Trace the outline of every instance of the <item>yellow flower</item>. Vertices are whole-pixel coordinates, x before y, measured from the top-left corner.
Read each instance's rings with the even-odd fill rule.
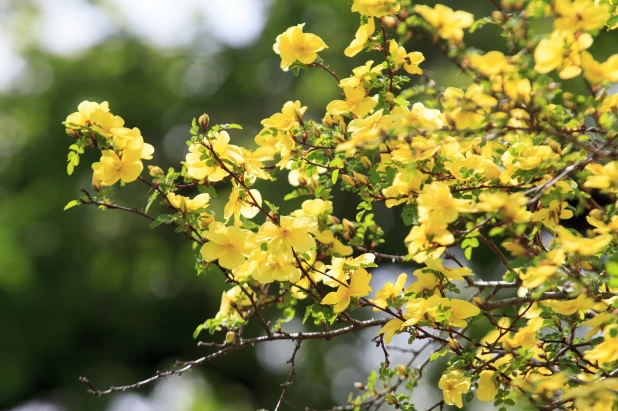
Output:
[[[426,59],[421,52],[413,52],[407,53],[404,47],[398,45],[394,39],[389,42],[389,52],[392,59],[397,69],[403,65],[404,69],[410,74],[421,74],[424,72],[417,66]]]
[[[450,405],[456,405],[459,409],[463,407],[462,395],[466,393],[470,390],[471,386],[470,378],[464,377],[461,371],[455,370],[443,374],[439,381],[438,387],[443,391],[443,396],[445,404]]]
[[[407,276],[404,272],[398,276],[395,285],[391,282],[387,282],[376,294],[376,299],[372,301],[376,305],[381,308],[386,308],[388,304],[387,305],[387,300],[395,297],[399,295],[405,286]],[[375,311],[379,311],[379,309],[374,307],[373,310]]]
[[[370,113],[378,103],[377,98],[367,96],[366,91],[362,85],[359,85],[355,87],[343,87],[343,89],[346,100],[335,100],[329,103],[326,108],[327,112],[331,114],[335,114],[343,115],[351,112],[359,117],[363,117]]]
[[[536,212],[532,216],[532,221],[537,222],[541,222],[544,226],[553,230],[560,224],[560,220],[569,219],[573,216],[573,212],[567,208],[568,204],[566,201],[552,200],[548,206]]]
[[[87,101],[84,101],[78,105],[78,111],[71,114],[66,118],[65,123],[67,130],[72,129],[81,129],[82,127],[91,126],[91,116],[95,111],[100,110],[105,112],[109,112],[109,103],[105,101],[99,104],[99,103]]]
[[[616,331],[618,326],[614,325],[610,326],[607,326],[604,331],[604,341],[584,354],[585,359],[592,362],[597,362],[601,365],[609,364],[618,360],[618,339]]]
[[[102,186],[111,186],[120,180],[124,183],[128,183],[137,180],[143,169],[143,165],[141,161],[141,151],[133,150],[125,150],[119,155],[112,150],[102,150],[102,155],[99,161],[92,164],[92,168],[94,172],[93,178],[99,181]]]
[[[553,5],[555,14],[557,17],[554,22],[554,29],[567,30],[574,32],[581,31],[593,31],[603,28],[606,20],[610,17],[610,6],[607,4],[600,4],[592,0],[555,0]]]
[[[361,268],[356,270],[351,274],[349,285],[343,284],[340,285],[336,292],[332,292],[326,295],[321,302],[322,304],[331,305],[335,305],[334,310],[335,314],[341,312],[347,308],[350,303],[352,297],[360,298],[368,295],[373,290],[369,285],[371,276],[365,269]]]
[[[303,33],[304,23],[289,28],[283,33],[277,37],[273,49],[282,58],[281,67],[286,72],[294,62],[299,61],[304,64],[311,64],[316,60],[318,52],[328,48],[321,38],[316,35],[309,33]]]
[[[249,264],[253,263],[252,277],[261,284],[267,284],[276,281],[288,281],[294,283],[300,279],[301,275],[300,269],[296,266],[296,262],[292,255],[288,253],[276,253],[264,252],[260,250],[255,250],[246,262]]]
[[[235,269],[245,262],[245,256],[248,256],[255,245],[253,240],[254,235],[251,231],[242,229],[234,226],[229,227],[220,222],[212,222],[209,226],[207,231],[202,232],[203,237],[209,241],[204,244],[201,249],[201,254],[204,260],[208,262],[218,260],[221,267],[231,270]]]
[[[394,0],[354,0],[351,10],[353,12],[357,12],[363,15],[370,17],[381,17],[394,14],[398,12],[400,8],[398,1]]]
[[[323,281],[326,285],[333,287],[337,287],[340,283],[345,281],[346,277],[346,271],[345,267],[359,268],[362,266],[370,266],[375,260],[375,254],[366,253],[354,258],[350,257],[345,258],[337,257],[332,257],[331,264],[326,266],[328,270],[325,274]]]
[[[612,161],[603,165],[596,163],[588,164],[585,169],[593,174],[587,178],[583,187],[603,189],[609,189],[618,186],[618,161]]]
[[[359,85],[365,85],[373,79],[377,77],[384,70],[383,65],[380,64],[372,68],[373,60],[368,60],[364,65],[356,67],[352,71],[353,75],[347,78],[342,79],[338,84],[342,87],[348,87],[353,88]]]
[[[418,5],[414,6],[413,11],[419,14],[432,26],[436,28],[437,32],[440,37],[449,41],[450,43],[457,44],[461,42],[463,38],[463,29],[470,27],[474,21],[474,16],[470,13],[463,11],[454,11],[450,8],[441,4],[436,4],[433,9],[426,5]]]
[[[510,350],[516,350],[522,347],[528,348],[534,346],[537,341],[537,332],[543,327],[543,319],[539,317],[528,320],[527,325],[519,329],[512,338],[504,337],[502,341],[505,349]]]
[[[560,69],[559,76],[562,79],[569,79],[577,76],[582,72],[581,63],[581,52],[592,45],[593,39],[588,33],[583,33],[576,38],[572,31],[562,30],[556,30],[550,34],[550,38],[541,40],[534,53],[534,56],[536,64],[534,68],[536,71],[543,74],[548,73],[556,69]]]
[[[193,199],[172,193],[167,194],[167,198],[172,206],[177,209],[183,212],[192,212],[196,211],[200,209],[207,208],[210,200],[210,195],[206,193],[199,194]]]
[[[451,281],[463,281],[465,276],[469,276],[472,275],[472,270],[468,267],[453,268],[445,267],[442,263],[442,259],[434,259],[430,258],[425,261],[427,267],[419,270],[421,271],[425,271],[429,270],[436,271],[442,274],[447,279]]]
[[[418,278],[413,284],[406,288],[406,293],[412,292],[413,293],[419,293],[426,290],[433,290],[438,284],[438,280],[437,276],[430,272],[425,272],[424,269],[418,269],[413,272],[413,275]]]
[[[384,340],[387,345],[392,341],[392,339],[396,332],[402,328],[403,321],[397,318],[394,318],[386,323],[379,331],[377,335],[384,334]]]
[[[232,216],[234,216],[234,225],[239,227],[242,223],[240,216],[250,219],[259,213],[259,208],[257,207],[262,205],[262,197],[258,190],[254,189],[250,189],[248,194],[244,188],[241,189],[235,181],[232,181],[232,191],[230,194],[229,199],[224,208],[224,217],[227,223]],[[254,200],[257,202],[257,206],[253,206]]]
[[[469,57],[470,66],[481,73],[488,77],[492,77],[501,73],[507,72],[513,69],[508,60],[502,52],[496,51],[491,51],[482,55],[475,53],[471,54]]]
[[[426,131],[431,131],[441,129],[443,126],[440,110],[426,108],[421,101],[413,104],[412,109],[407,107],[399,106],[395,107],[391,112],[394,119],[398,121],[398,125],[403,128],[414,128]]]
[[[300,210],[293,211],[291,215],[295,217],[299,217],[303,215],[309,215],[319,217],[326,215],[331,215],[333,211],[333,206],[332,202],[328,200],[318,199],[313,199],[309,200],[305,200],[302,204]]]
[[[470,200],[462,199],[457,199],[452,196],[450,189],[445,183],[436,181],[424,187],[417,200],[418,206],[419,221],[424,222],[429,220],[439,223],[450,223],[456,220],[460,212],[469,213],[476,211]]]
[[[215,319],[222,321],[222,325],[227,325],[228,323],[245,322],[240,314],[232,305],[232,300],[226,292],[224,291],[221,299],[220,308],[215,317]]]
[[[581,310],[587,310],[595,305],[595,300],[589,297],[585,294],[580,294],[577,298],[565,301],[547,301],[542,303],[542,305],[548,306],[556,313],[568,316],[572,315]]]
[[[382,194],[386,197],[385,206],[391,208],[405,202],[410,203],[414,201],[414,196],[420,191],[420,187],[424,182],[428,176],[417,170],[412,168],[406,168],[405,170],[396,174],[391,186],[382,190]]]
[[[196,144],[189,145],[189,152],[186,156],[184,164],[186,168],[188,177],[198,180],[207,180],[211,182],[221,181],[228,175],[219,162],[212,158],[210,151],[201,144]],[[229,134],[225,131],[214,133],[213,139],[206,144],[211,144],[212,149],[220,160],[224,160],[229,159],[228,151],[232,151],[235,147],[228,144],[230,140]]]
[[[480,308],[469,302],[457,299],[441,298],[435,298],[439,296],[433,296],[435,300],[427,310],[427,314],[433,318],[437,318],[444,315],[445,311],[451,314],[447,318],[449,325],[460,328],[465,328],[469,324],[465,320],[468,318],[476,316],[480,313]]]
[[[375,31],[375,25],[374,18],[369,17],[367,23],[360,26],[355,35],[355,38],[345,50],[344,53],[347,57],[352,57],[362,51],[366,43],[370,37]]]
[[[439,258],[446,248],[445,246],[454,243],[454,235],[448,231],[446,223],[440,223],[430,220],[417,226],[413,226],[409,234],[403,241],[408,244],[408,252],[417,263],[422,263],[428,258]]]
[[[613,236],[609,234],[597,236],[593,238],[578,237],[566,228],[559,226],[555,229],[557,236],[558,242],[566,252],[572,253],[576,253],[582,256],[591,256],[596,254],[603,250],[606,246],[612,242]]]
[[[261,121],[261,124],[266,128],[274,128],[281,131],[288,131],[293,127],[298,125],[297,115],[294,113],[300,113],[301,117],[307,109],[307,106],[302,106],[300,100],[295,101],[289,101],[284,104],[280,113],[276,113],[269,118]]]
[[[260,228],[257,237],[258,242],[268,241],[268,248],[271,253],[289,253],[292,247],[297,252],[302,253],[307,252],[315,247],[315,240],[309,233],[318,230],[318,224],[317,219],[313,216],[305,215],[297,218],[289,216],[281,216],[278,226],[268,219]]]
[[[480,376],[477,391],[477,397],[479,401],[487,402],[494,401],[495,397],[497,393],[497,383],[493,380],[494,372],[489,370],[485,370],[480,373]]]

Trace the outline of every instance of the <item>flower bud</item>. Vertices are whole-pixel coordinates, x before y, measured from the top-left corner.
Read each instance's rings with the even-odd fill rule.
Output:
[[[361,183],[367,185],[369,185],[369,180],[363,175],[354,171],[352,172],[355,179]]]
[[[330,224],[339,224],[342,222],[336,217],[331,215],[330,214],[327,218]]]
[[[370,160],[367,156],[362,156],[360,160],[362,165],[366,168],[369,169],[372,167],[372,164]]]
[[[198,122],[199,126],[204,130],[207,130],[209,123],[210,120],[208,115],[206,114],[204,114],[199,117]]]
[[[386,402],[390,405],[399,405],[399,402],[396,397],[392,394],[388,393],[385,397]]]
[[[342,174],[341,177],[343,181],[352,186],[355,187],[358,185],[357,181],[348,175],[344,174]]]
[[[355,388],[360,390],[365,391],[367,388],[368,387],[364,384],[360,382],[356,382],[353,384]]]
[[[339,122],[340,130],[344,137],[347,133],[347,125],[342,117]]]
[[[236,338],[236,334],[232,331],[228,331],[226,334],[225,339],[226,342],[230,344],[232,344],[235,342]]]
[[[492,10],[491,16],[495,21],[499,23],[503,23],[506,21],[506,17],[505,16],[502,12],[498,10],[494,10],[493,12]]]
[[[148,167],[149,171],[149,175],[153,177],[156,177],[164,174],[164,172],[160,167],[156,166],[149,165]]]
[[[355,232],[355,228],[354,223],[353,223],[348,220],[344,218],[342,221],[343,229],[345,231],[350,233],[354,233]]]
[[[92,181],[92,185],[93,189],[97,192],[101,191],[102,187],[101,180],[99,180],[93,173]]]
[[[457,340],[451,338],[451,339],[448,340],[448,344],[451,349],[456,352],[461,349],[461,345],[459,344]]]
[[[295,120],[302,126],[303,124],[303,114],[296,108],[294,108],[294,112],[293,110]]]
[[[333,119],[328,113],[323,117],[322,122],[323,127],[332,128],[333,124],[334,124]]]
[[[404,378],[407,377],[408,373],[408,371],[406,367],[402,365],[397,365],[396,367],[396,371],[397,375]]]

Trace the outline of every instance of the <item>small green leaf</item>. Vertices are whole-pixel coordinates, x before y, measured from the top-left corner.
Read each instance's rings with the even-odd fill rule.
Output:
[[[75,167],[72,163],[68,163],[67,166],[67,173],[69,176],[73,174],[74,170],[74,166]]]
[[[613,15],[615,16],[611,16],[605,23],[606,26],[610,27],[615,25],[618,24],[618,15]]]
[[[158,226],[162,224],[163,224],[163,222],[157,219],[157,220],[152,221],[149,226],[151,230]]]
[[[335,169],[332,174],[331,179],[332,183],[335,184],[336,184],[337,179],[339,174],[339,169]]]
[[[470,247],[465,249],[464,250],[464,255],[467,260],[471,260],[472,254],[472,250],[474,250]]]
[[[72,208],[81,204],[81,202],[77,200],[72,200],[68,202],[64,208],[64,210],[68,210],[68,209]]]
[[[606,264],[606,273],[613,277],[618,277],[618,262],[614,261],[608,261]]]

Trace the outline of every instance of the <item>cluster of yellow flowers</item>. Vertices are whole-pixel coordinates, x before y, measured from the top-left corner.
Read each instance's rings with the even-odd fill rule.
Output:
[[[364,323],[351,317],[351,308],[368,307],[386,316],[378,333],[385,350],[398,333],[439,343],[439,355],[449,354],[449,362],[439,382],[444,404],[460,407],[476,393],[479,400],[508,405],[519,399],[544,409],[611,410],[618,406],[618,254],[614,252],[618,239],[618,95],[607,95],[609,82],[618,82],[618,53],[599,63],[588,50],[605,25],[612,29],[618,25],[609,0],[503,0],[491,18],[476,20],[471,13],[438,4],[432,7],[403,0],[354,0],[351,11],[361,14],[359,29],[344,54],[352,58],[364,50],[381,52],[384,61],[368,60],[342,80],[317,54],[328,47],[318,35],[304,32],[304,24],[293,26],[277,37],[274,47],[284,71],[313,67],[327,71],[341,89],[342,97],[329,103],[320,122],[304,118],[307,108],[298,101],[286,101],[281,111],[262,121],[254,151],[230,144],[233,125],[210,125],[206,114],[193,124],[187,155],[180,172],[151,167],[149,188],[162,195],[171,213],[156,218],[154,222],[172,224],[198,245],[203,267],[218,266],[234,287],[223,294],[220,311],[198,328],[232,333],[227,343],[235,342],[235,331],[257,314],[271,338],[303,299],[307,304],[305,317],[326,328],[338,319],[354,330]],[[145,144],[138,128],[126,129],[122,119],[110,113],[108,104],[85,102],[65,122],[69,134],[77,139],[73,153],[90,146],[101,149],[102,159],[93,165],[95,189],[136,180],[143,170],[142,159],[152,159],[153,147]],[[419,66],[426,61],[424,54],[404,48],[409,38],[423,39],[441,50],[470,80],[468,88],[440,87]],[[403,223],[411,227],[401,246],[402,254],[384,255],[376,249],[387,240],[369,212],[377,201],[401,212]],[[286,198],[308,197],[296,211],[284,216],[255,187],[286,169],[293,190]],[[465,29],[474,30],[489,22],[502,28],[512,53],[473,50],[464,43]],[[500,280],[482,281],[458,259],[457,247],[469,261],[481,244],[497,256],[506,271]],[[409,286],[407,273],[373,291],[371,271],[380,258],[419,264]],[[357,221],[334,217],[332,188],[336,185],[359,196]],[[209,206],[214,185],[225,180],[232,187],[222,218],[216,219]],[[382,381],[387,390],[366,390],[352,406],[379,395],[402,408],[408,399],[396,398],[387,380]],[[275,302],[288,313],[270,330],[259,310]],[[559,81],[581,78],[590,94],[576,96]],[[553,32],[544,33],[529,20],[554,16]],[[576,231],[565,225],[585,214],[591,229]],[[468,335],[470,324],[491,329],[479,342]],[[414,382],[421,372],[409,369],[398,374]],[[81,203],[114,206],[107,197],[101,202],[89,197]],[[469,299],[458,295],[463,286],[476,291]],[[188,188],[200,192],[192,198],[179,193]],[[514,293],[499,300],[497,295],[508,290]],[[268,284],[279,283],[275,296]],[[449,268],[446,259],[460,266]]]

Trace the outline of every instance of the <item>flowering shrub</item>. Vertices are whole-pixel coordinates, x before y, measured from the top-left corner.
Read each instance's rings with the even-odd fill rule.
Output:
[[[255,150],[231,144],[241,126],[234,124],[213,124],[205,113],[192,123],[186,159],[177,170],[149,165],[146,177],[143,162],[154,160],[154,148],[145,142],[138,128],[126,128],[123,119],[111,113],[108,103],[83,102],[63,123],[72,139],[67,170],[71,175],[85,149],[101,150],[101,159],[92,165],[94,193],[87,191],[66,206],[90,205],[134,213],[150,221],[150,226],[169,225],[193,243],[198,269],[231,285],[222,295],[220,310],[196,328],[195,338],[211,334],[216,340],[198,343],[214,352],[131,385],[100,390],[83,377],[91,392],[98,395],[138,387],[162,377],[180,373],[241,348],[283,339],[295,342],[290,372],[275,410],[280,408],[295,372],[295,356],[307,339],[329,339],[373,327],[386,360],[342,409],[365,409],[387,403],[403,410],[415,410],[411,395],[427,364],[442,356],[448,360],[438,384],[444,399],[432,408],[453,405],[460,408],[475,397],[502,409],[517,402],[539,409],[614,410],[618,405],[618,202],[618,95],[607,94],[609,82],[618,82],[618,54],[600,62],[588,50],[601,30],[618,28],[618,9],[608,0],[502,0],[490,17],[481,18],[441,5],[431,7],[406,0],[354,0],[351,11],[360,15],[360,26],[345,53],[349,57],[377,49],[383,56],[380,62],[367,61],[342,80],[317,54],[328,46],[300,23],[278,36],[273,50],[281,57],[281,69],[298,74],[309,67],[324,70],[341,87],[341,98],[328,104],[321,122],[307,118],[301,101],[285,101],[281,111],[262,121],[263,129],[255,138]],[[439,86],[423,72],[424,54],[404,48],[409,38],[425,39],[474,80],[466,89]],[[386,240],[371,211],[378,201],[400,214],[409,231],[398,256],[376,251]],[[301,208],[286,216],[255,187],[285,173],[292,187],[284,200],[305,198]],[[465,45],[466,33],[490,24],[501,27],[511,53],[475,50]],[[505,274],[491,281],[480,280],[462,259],[473,260],[481,243],[497,255]],[[119,205],[113,198],[112,187],[137,182],[151,194],[142,208]],[[371,271],[383,260],[419,267],[376,290]],[[411,352],[408,365],[390,365],[388,351],[393,336],[400,334],[425,345]],[[333,215],[333,187],[356,194],[359,208],[354,222]],[[233,187],[222,215],[214,215],[209,204],[222,184]],[[285,323],[298,316],[315,331],[287,333]],[[562,79],[584,83],[588,92],[579,96],[562,90]],[[567,228],[568,220],[583,214],[590,226],[583,233]],[[534,19],[554,18],[552,33],[537,31]],[[474,339],[467,331],[478,326],[491,329],[482,339]],[[156,217],[149,213],[153,203],[163,203],[169,211]],[[261,335],[245,335],[248,322],[261,324]],[[262,310],[275,306],[279,317],[268,322]],[[380,312],[376,319],[358,319]]]

